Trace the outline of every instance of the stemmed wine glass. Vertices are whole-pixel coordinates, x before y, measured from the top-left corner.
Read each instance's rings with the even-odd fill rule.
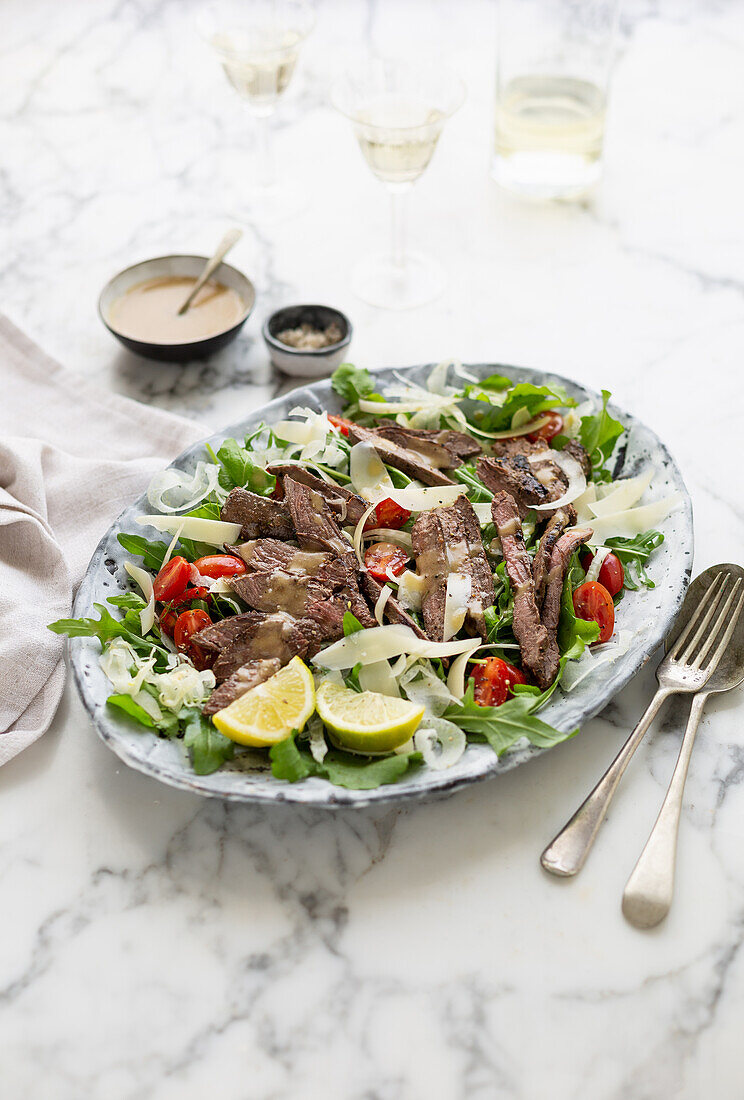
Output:
[[[279,99],[286,90],[293,75],[302,43],[314,26],[314,12],[307,0],[216,0],[201,13],[197,25],[201,36],[215,52],[230,83],[245,101],[256,122],[256,152],[255,171],[247,186],[251,214],[269,220],[292,214],[301,206],[302,192],[298,183],[289,178],[278,180],[274,156],[272,121]]]
[[[391,236],[389,253],[364,259],[352,272],[352,287],[359,297],[373,305],[397,309],[416,307],[437,297],[447,284],[444,269],[436,260],[405,248],[404,199],[432,158],[445,121],[462,105],[466,89],[459,77],[438,64],[414,64],[395,59],[377,58],[350,70],[335,83],[330,96],[334,107],[351,120],[363,154],[375,176],[383,182],[391,197]]]

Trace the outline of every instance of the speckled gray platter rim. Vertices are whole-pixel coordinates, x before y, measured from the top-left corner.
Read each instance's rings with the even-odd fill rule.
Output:
[[[238,754],[234,762],[207,777],[193,774],[181,742],[160,739],[117,716],[104,704],[111,688],[98,663],[99,648],[96,640],[80,638],[70,641],[70,661],[81,698],[100,737],[124,763],[171,786],[207,796],[252,803],[289,803],[330,809],[414,801],[449,795],[471,783],[505,773],[547,750],[524,746],[497,758],[487,745],[470,744],[458,764],[443,772],[422,767],[396,783],[367,791],[339,789],[316,776],[293,785],[273,778],[267,766],[254,767],[255,759]],[[610,409],[628,428],[622,474],[629,477],[651,460],[657,472],[650,490],[654,499],[677,489],[683,496],[683,505],[660,525],[666,540],[651,558],[651,571],[657,583],[656,589],[627,593],[618,608],[618,627],[634,631],[629,652],[605,668],[594,683],[590,676],[568,694],[559,693],[540,715],[560,730],[580,727],[604,708],[646,662],[662,640],[681,606],[690,578],[693,560],[693,529],[691,501],[678,466],[658,436],[638,420],[611,404]],[[93,604],[132,587],[122,565],[128,557],[115,538],[120,531],[140,531],[134,517],[150,510],[144,495],[120,515],[96,548],[74,603],[74,616],[90,615]],[[192,470],[207,441],[216,449],[225,437],[239,437],[262,421],[271,424],[284,417],[296,405],[340,411],[341,405],[327,379],[297,389],[184,451],[172,465]],[[480,378],[497,371],[519,381],[560,385],[580,402],[600,395],[560,375],[499,364],[467,364]],[[383,368],[372,373],[384,384],[402,371],[414,382],[423,382],[433,364],[403,368]]]

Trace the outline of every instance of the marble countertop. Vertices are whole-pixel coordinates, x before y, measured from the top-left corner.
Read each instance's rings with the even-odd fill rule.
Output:
[[[741,1021],[744,1004],[741,693],[709,703],[686,788],[674,909],[663,927],[640,934],[620,916],[621,890],[651,827],[674,764],[685,705],[670,707],[634,760],[587,867],[576,881],[552,880],[538,867],[539,852],[607,765],[653,688],[648,668],[579,737],[498,780],[430,805],[339,814],[230,806],[173,791],[123,767],[96,737],[71,687],[48,735],[0,772],[0,877],[3,902],[0,947],[0,1043],[4,1096],[36,1100],[167,1100],[188,1097],[369,1100],[474,1097],[526,1100],[738,1100],[742,1093]],[[486,0],[428,3],[325,0],[279,120],[278,155],[307,188],[307,212],[284,225],[249,224],[234,258],[258,286],[256,311],[237,343],[205,364],[155,367],[120,350],[95,316],[97,291],[117,268],[164,251],[207,251],[239,214],[252,152],[251,122],[194,34],[196,4],[175,0],[66,0],[7,0],[0,11],[0,212],[5,230],[0,258],[0,299],[9,316],[59,360],[120,392],[221,426],[287,388],[268,365],[259,331],[264,316],[280,304],[311,299],[344,308],[356,326],[351,358],[366,366],[422,362],[447,356],[546,367],[614,392],[617,401],[652,425],[679,460],[695,504],[697,571],[717,561],[741,560],[744,526],[739,454],[742,435],[741,337],[744,324],[741,199],[744,116],[744,9],[694,0],[633,0],[625,5],[609,116],[605,180],[593,201],[571,206],[524,206],[499,194],[488,177],[493,55],[492,7]],[[348,56],[414,34],[420,49],[447,42],[448,60],[466,76],[469,94],[411,201],[411,238],[446,261],[451,285],[441,301],[407,314],[383,313],[352,298],[348,266],[386,230],[385,197],[362,162],[347,126],[326,107],[328,77]]]

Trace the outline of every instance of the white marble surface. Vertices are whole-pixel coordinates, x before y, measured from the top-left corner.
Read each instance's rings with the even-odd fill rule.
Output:
[[[611,758],[654,683],[648,669],[582,735],[526,767],[445,802],[409,809],[337,814],[257,811],[188,797],[124,769],[96,738],[73,690],[68,690],[51,732],[0,773],[0,1043],[3,1097],[62,1100],[194,1097],[371,1100],[472,1097],[527,1100],[738,1100],[743,1091],[744,913],[741,783],[744,755],[739,693],[709,704],[687,786],[674,910],[664,926],[644,935],[624,923],[618,906],[623,884],[648,833],[673,766],[684,706],[670,711],[635,759],[589,863],[577,881],[557,881],[541,873],[537,854]],[[0,9],[0,296],[4,310],[61,361],[120,391],[221,425],[278,391],[260,342],[260,322],[277,305],[309,298],[340,305],[356,324],[352,358],[366,365],[419,362],[450,355],[548,367],[613,390],[619,402],[652,424],[676,454],[694,498],[698,568],[740,556],[744,530],[741,482],[743,290],[741,204],[744,124],[744,8],[730,0],[639,0],[626,4],[609,120],[606,178],[594,202],[574,207],[522,206],[497,194],[487,176],[492,58],[491,6],[485,0],[324,2],[297,81],[282,111],[279,154],[308,187],[308,212],[280,227],[248,225],[235,261],[254,276],[260,299],[241,341],[205,366],[154,367],[121,352],[95,316],[96,292],[116,268],[165,250],[208,250],[238,206],[251,151],[250,122],[193,35],[195,4],[174,0],[6,0]],[[384,314],[355,301],[348,288],[348,264],[386,228],[384,198],[362,163],[347,127],[324,104],[328,78],[344,56],[409,35],[442,45],[468,81],[469,101],[450,126],[412,205],[412,236],[444,259],[451,275],[448,296],[411,314]]]

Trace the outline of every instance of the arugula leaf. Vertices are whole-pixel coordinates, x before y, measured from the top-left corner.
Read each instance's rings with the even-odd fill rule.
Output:
[[[130,609],[139,612],[146,606],[146,602],[140,594],[135,592],[126,592],[126,593],[107,598],[107,602],[120,608]]]
[[[594,481],[606,482],[611,480],[611,472],[605,468],[617,441],[625,431],[623,424],[611,416],[607,411],[607,404],[611,395],[609,391],[602,389],[602,409],[598,414],[582,417],[579,432],[580,441],[589,454],[592,465],[592,477]]]
[[[655,588],[655,583],[645,570],[645,563],[651,553],[663,543],[664,537],[661,532],[654,530],[649,530],[633,538],[617,537],[607,539],[604,544],[610,547],[624,566],[624,587],[635,591],[642,585],[649,588]]]
[[[465,463],[459,467],[447,472],[467,488],[467,496],[473,503],[486,503],[491,501],[494,495],[489,489],[485,487],[476,474],[475,463]]]
[[[259,495],[269,496],[276,486],[276,476],[267,473],[262,467],[255,464],[249,451],[232,438],[224,441],[215,456],[221,467],[219,474],[219,481],[223,488],[230,490],[236,487],[243,487]]]
[[[360,398],[369,398],[373,393],[375,386],[370,374],[365,368],[357,368],[349,363],[342,363],[335,371],[331,377],[331,383],[334,390],[348,405],[358,402]]]
[[[142,557],[145,568],[155,573],[159,571],[168,548],[168,544],[160,541],[153,542],[141,536],[124,533],[120,533],[117,538],[122,547],[133,555]]]
[[[342,622],[344,637],[354,633],[355,633],[364,629],[363,626],[355,615],[351,611],[347,610],[344,613]]]
[[[512,380],[504,375],[492,374],[475,384],[475,388],[490,390],[501,391],[509,388],[512,384]]]
[[[483,707],[474,701],[474,681],[470,680],[464,697],[459,705],[452,705],[442,714],[444,718],[460,726],[466,733],[479,735],[485,738],[499,757],[523,736],[536,747],[548,747],[573,737],[579,729],[565,732],[555,729],[531,713],[537,707],[540,697],[530,693],[518,693],[498,707]]]
[[[234,743],[219,732],[208,718],[201,714],[199,710],[193,710],[186,721],[184,731],[184,745],[189,749],[194,771],[197,775],[208,775],[219,769],[226,760],[232,757],[234,750]]]
[[[395,782],[410,768],[421,763],[422,758],[419,753],[397,754],[371,759],[335,750],[329,750],[321,764],[316,762],[309,751],[296,745],[294,732],[289,738],[272,746],[268,752],[272,763],[272,774],[277,778],[292,782],[300,781],[312,775],[327,779],[332,784],[350,789],[366,790]]]
[[[77,619],[62,619],[48,625],[48,629],[57,634],[65,634],[69,637],[97,637],[104,647],[113,637],[123,637],[137,650],[149,653],[153,649],[167,655],[167,651],[161,647],[150,637],[144,638],[141,633],[131,628],[136,623],[139,628],[139,619],[135,612],[131,621],[115,619],[103,604],[93,604],[94,608],[99,612],[101,618],[85,617]]]
[[[466,414],[476,427],[484,431],[503,431],[513,426],[513,418],[521,409],[526,411],[522,414],[526,420],[532,419],[544,411],[558,407],[571,407],[576,405],[576,401],[568,397],[561,387],[536,386],[531,383],[518,383],[504,393],[503,399],[499,402],[491,402],[485,395],[478,399],[468,401]]]
[[[112,694],[107,699],[107,705],[117,708],[121,710],[140,724],[151,729],[155,729],[155,722],[140,704],[136,703],[134,699],[129,695],[125,694]]]

